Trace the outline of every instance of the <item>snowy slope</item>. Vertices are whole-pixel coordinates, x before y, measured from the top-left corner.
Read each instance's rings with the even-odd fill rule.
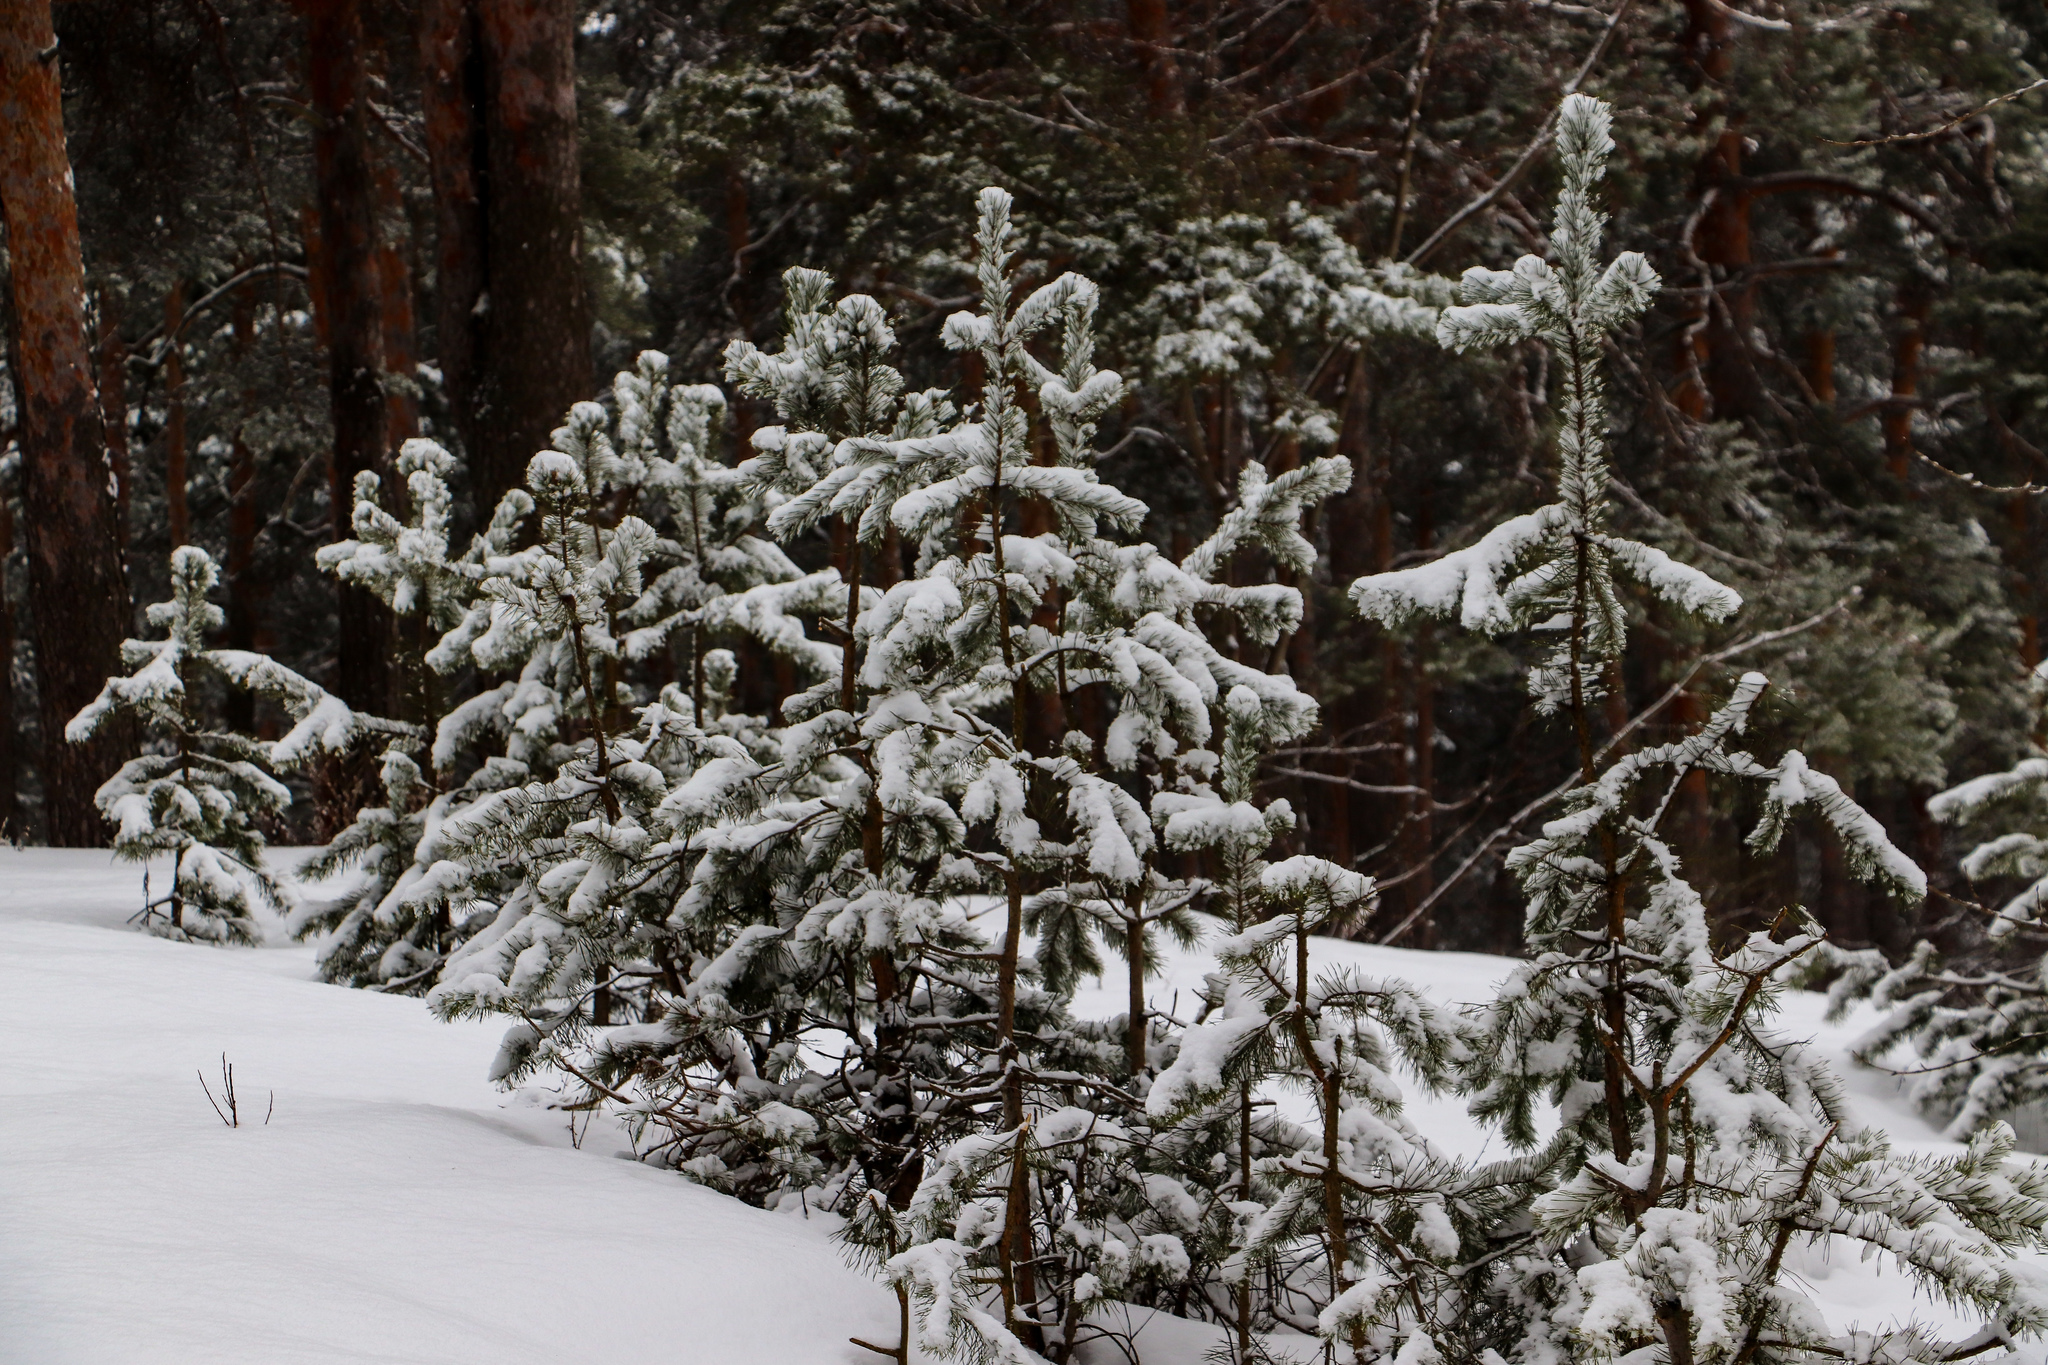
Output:
[[[610,1158],[602,1130],[574,1151],[562,1116],[509,1101],[481,1079],[502,1025],[441,1025],[418,1003],[318,984],[309,949],[225,950],[166,942],[119,928],[139,900],[139,875],[96,853],[0,850],[0,1123],[0,1360],[10,1365],[278,1365],[317,1362],[526,1365],[587,1358],[689,1365],[828,1365],[877,1358],[846,1343],[848,1334],[893,1340],[894,1299],[846,1266],[816,1225],[756,1210],[648,1167]],[[229,1131],[209,1108],[195,1071],[217,1072],[222,1051],[234,1064],[246,1127]]]
[[[884,1289],[845,1266],[820,1221],[762,1212],[611,1154],[623,1145],[600,1125],[575,1150],[563,1116],[483,1082],[502,1024],[439,1024],[416,1002],[326,986],[314,981],[310,948],[287,944],[243,951],[167,943],[122,928],[140,898],[139,874],[99,853],[0,849],[0,1033],[9,1043],[0,1074],[0,1361],[8,1365],[288,1365],[317,1362],[523,1365],[599,1356],[628,1365],[827,1365],[880,1359],[846,1343],[849,1335],[893,1341],[894,1303]],[[1909,1296],[1898,1272],[1810,1253],[1796,1264],[1839,1327],[1911,1316],[1945,1322],[1944,1308]],[[1321,956],[1416,983],[1446,1003],[1480,999],[1506,967],[1502,959],[1321,943]],[[1943,1149],[1934,1130],[1897,1099],[1887,1080],[1842,1064],[1862,1111],[1912,1149]],[[1197,1324],[1117,1319],[1143,1365],[1195,1365],[1215,1337]],[[1187,1017],[1207,959],[1176,952],[1153,987],[1154,1004]],[[1434,1141],[1477,1155],[1459,1106],[1418,1094],[1410,1112]],[[1788,1029],[1842,1051],[1859,1026],[1824,1024],[1819,996],[1792,995],[1781,1018]],[[195,1071],[216,1075],[223,1051],[234,1064],[246,1127],[227,1130],[208,1106]],[[1076,1005],[1090,1014],[1121,1013],[1120,982],[1084,990]],[[1105,1341],[1094,1356],[1127,1359]]]

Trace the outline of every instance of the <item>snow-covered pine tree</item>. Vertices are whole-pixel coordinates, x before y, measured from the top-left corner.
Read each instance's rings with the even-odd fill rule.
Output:
[[[1276,744],[1313,726],[1316,706],[1286,678],[1242,665],[1215,648],[1203,626],[1268,646],[1301,623],[1302,598],[1292,583],[1227,584],[1223,569],[1234,554],[1257,547],[1276,570],[1306,570],[1315,556],[1300,530],[1303,509],[1348,485],[1350,469],[1341,459],[1312,460],[1270,480],[1263,465],[1249,462],[1218,532],[1177,565],[1148,543],[1121,543],[1097,534],[1094,520],[1129,520],[1099,485],[1064,482],[1085,465],[1094,412],[1121,386],[1091,366],[1093,286],[1064,276],[1010,308],[1008,196],[984,192],[977,238],[983,313],[948,320],[948,342],[980,351],[989,387],[934,484],[898,500],[891,517],[926,545],[973,517],[953,559],[933,562],[925,582],[891,589],[865,670],[883,678],[876,655],[904,638],[924,646],[903,661],[943,658],[968,621],[989,620],[1002,628],[976,661],[953,655],[954,696],[1009,703],[1010,736],[971,753],[983,770],[968,785],[962,809],[971,826],[990,823],[1008,912],[997,982],[1006,985],[1027,906],[1045,979],[1074,971],[1057,960],[1085,941],[1076,920],[1094,920],[1125,953],[1143,953],[1146,918],[1170,913],[1187,890],[1156,874],[1154,836],[1097,807],[1097,792],[1122,806],[1126,788],[1089,785],[1097,773],[1152,791],[1214,770],[1215,713],[1227,695]],[[917,1299],[926,1349],[1001,1356],[1026,1346],[1062,1357],[1075,1348],[1078,1317],[1112,1279],[1133,1292],[1125,1267],[1133,1245],[1153,1246],[1156,1265],[1185,1266],[1192,1200],[1183,1183],[1141,1166],[1145,1116],[1132,1100],[1100,1086],[1081,1105],[1100,1121],[1086,1126],[1073,1110],[1025,1103],[1057,1075],[998,1029],[1003,1106],[995,1125],[942,1151],[909,1211],[913,1246],[889,1262],[895,1283]],[[1049,742],[1076,706],[1076,690],[1105,684],[1113,717],[1099,734],[1068,731],[1055,750]],[[1052,434],[1053,462],[1028,463],[1024,417],[1011,392],[1035,385]],[[1120,1074],[1134,1073],[1143,1025],[1142,961],[1131,961],[1132,1001]],[[1040,362],[1020,343],[1055,310],[1064,314],[1058,368]],[[978,1315],[976,1272],[994,1272],[1006,1315]],[[942,585],[960,596],[920,623],[917,609]],[[1050,524],[1035,538],[999,534],[1012,504],[1021,529]],[[1034,520],[1033,498],[1049,506]]]
[[[426,877],[438,858],[433,835],[453,804],[475,791],[441,791],[452,746],[413,741],[393,745],[383,756],[380,775],[386,801],[365,807],[300,872],[305,881],[342,880],[337,895],[301,898],[288,927],[295,938],[321,937],[317,960],[324,980],[402,993],[421,993],[428,987],[461,933],[439,880]],[[404,520],[383,506],[379,476],[366,470],[356,481],[352,539],[321,548],[317,556],[322,569],[377,594],[402,622],[400,660],[408,710],[425,737],[432,737],[444,718],[445,675],[458,673],[471,663],[461,628],[470,621],[484,579],[513,565],[518,530],[533,508],[525,490],[508,491],[486,528],[462,556],[451,555],[449,539],[453,500],[447,481],[457,465],[452,455],[433,441],[415,438],[402,445],[396,467],[404,488]]]
[[[2048,984],[2043,975],[2044,934],[2048,934],[2048,756],[2037,747],[2007,771],[1973,778],[1930,798],[1927,809],[1935,820],[1955,826],[2004,829],[1972,847],[1960,863],[1970,882],[2018,887],[1988,915],[1985,941],[1961,961],[1952,961],[1924,939],[1895,967],[1877,949],[1833,953],[1827,966],[1842,968],[1829,993],[1838,1012],[1867,997],[1886,1013],[1855,1045],[1859,1061],[1900,1073],[1914,1102],[1946,1126],[1945,1136],[1962,1141],[1992,1122],[2048,1100]],[[2036,705],[2048,709],[2048,665],[2042,665],[2030,679]]]
[[[452,556],[448,541],[452,457],[431,441],[414,440],[400,454],[408,514],[403,522],[382,507],[374,475],[359,479],[354,538],[321,551],[324,567],[379,594],[405,622],[411,695],[434,743],[396,747],[384,757],[385,803],[365,808],[307,869],[315,877],[346,876],[341,894],[303,906],[293,923],[301,937],[322,932],[321,963],[328,978],[386,990],[425,991],[455,948],[492,921],[520,881],[512,859],[458,857],[439,837],[449,817],[483,798],[553,778],[577,750],[563,739],[577,718],[567,711],[558,645],[511,622],[486,582],[527,583],[548,547],[517,548],[520,530],[536,505],[527,490],[510,490],[465,554]],[[715,647],[704,609],[726,590],[800,575],[778,550],[752,533],[762,513],[715,454],[724,398],[714,387],[670,384],[667,357],[650,350],[614,379],[611,410],[581,404],[557,441],[582,461],[605,504],[600,519],[636,514],[670,533],[659,539],[651,561],[662,569],[609,620],[599,648],[613,650],[607,669],[652,657],[658,675],[679,632],[686,640],[692,706],[714,730],[758,741],[759,720],[728,711],[732,655]],[[450,707],[443,700],[470,669],[517,675]],[[459,783],[454,780],[472,752],[480,760]]]
[[[1429,1085],[1445,1084],[1463,1052],[1463,1025],[1404,984],[1311,968],[1310,935],[1342,933],[1372,901],[1371,879],[1312,856],[1267,863],[1269,845],[1294,824],[1286,801],[1255,804],[1259,760],[1277,741],[1249,688],[1227,695],[1219,790],[1194,782],[1153,799],[1169,847],[1214,850],[1220,870],[1217,905],[1235,931],[1216,945],[1223,972],[1206,1018],[1180,1038],[1177,1055],[1147,1096],[1157,1150],[1172,1157],[1168,1173],[1200,1208],[1217,1287],[1228,1293],[1237,1363],[1261,1358],[1256,1332],[1277,1324],[1317,1334],[1355,1360],[1400,1350],[1418,1358],[1446,1333],[1459,1262],[1481,1255],[1506,1202],[1498,1172],[1462,1173],[1404,1120],[1393,1070],[1397,1058]],[[1254,1094],[1269,1102],[1276,1089],[1305,1093],[1314,1118],[1298,1125],[1263,1108],[1254,1122]]]
[[[484,722],[506,727],[525,741],[525,754],[490,763],[508,777],[446,818],[434,838],[436,894],[495,910],[488,924],[453,952],[429,1001],[442,1014],[509,1013],[525,1020],[509,1033],[493,1074],[509,1081],[550,1060],[590,1077],[568,1059],[588,1027],[610,1025],[628,1006],[644,1018],[659,1011],[657,985],[680,985],[668,917],[673,898],[659,835],[671,827],[657,809],[676,785],[710,767],[753,763],[762,721],[728,711],[732,656],[709,647],[713,629],[733,629],[723,594],[803,577],[776,548],[752,535],[762,507],[709,449],[723,397],[705,386],[670,386],[666,358],[650,352],[615,384],[615,415],[594,403],[579,404],[529,468],[528,487],[542,514],[539,542],[483,583],[479,604],[441,647],[460,640],[482,668],[518,669],[519,679],[458,708],[441,726],[440,748]],[[627,660],[664,650],[678,627],[689,631],[692,698],[673,685],[628,718],[635,700],[622,675]],[[788,621],[776,619],[767,643],[789,650]],[[679,534],[664,538],[641,512],[673,525]]]
[[[467,893],[480,899],[510,884],[491,924],[455,951],[429,999],[444,1017],[502,1011],[527,1018],[509,1037],[494,1072],[505,1077],[525,1066],[524,1051],[588,1015],[596,1024],[610,1024],[612,969],[630,948],[639,906],[621,904],[614,887],[646,843],[645,814],[662,793],[661,779],[627,735],[621,708],[631,700],[620,679],[622,620],[643,597],[659,539],[650,524],[630,512],[613,521],[606,515],[612,457],[601,406],[580,403],[556,438],[562,449],[540,452],[530,462],[526,484],[541,513],[539,542],[513,575],[493,576],[482,585],[491,625],[473,647],[479,659],[521,660],[525,713],[559,735],[554,774],[486,794],[444,820],[436,842],[440,858],[458,867]]]
[[[1556,264],[1525,255],[1511,272],[1467,271],[1463,306],[1445,311],[1438,334],[1454,350],[1535,339],[1553,348],[1562,382],[1556,501],[1427,566],[1359,580],[1352,592],[1362,611],[1390,625],[1424,611],[1494,634],[1541,627],[1558,640],[1529,678],[1539,710],[1562,715],[1578,744],[1581,778],[1562,814],[1508,858],[1530,899],[1525,932],[1531,955],[1469,1022],[1479,1035],[1464,1064],[1474,1114],[1523,1148],[1538,1142],[1538,1104],[1555,1104],[1561,1126],[1532,1165],[1544,1189],[1526,1204],[1527,1224],[1501,1223],[1492,1256],[1466,1273],[1456,1354],[1521,1360],[1638,1355],[1679,1365],[1708,1360],[1951,1359],[2048,1322],[2048,1305],[2015,1269],[2013,1250],[2040,1242],[2048,1225],[2048,1175],[2010,1159],[2011,1130],[1994,1127],[1955,1159],[1895,1156],[1884,1133],[1856,1125],[1828,1068],[1810,1047],[1769,1029],[1769,1006],[1786,970],[1819,942],[1804,914],[1788,908],[1770,926],[1717,946],[1701,899],[1660,830],[1680,781],[1697,770],[1757,785],[1764,810],[1751,845],[1769,850],[1794,810],[1809,806],[1833,828],[1855,873],[1906,899],[1925,894],[1924,875],[1838,787],[1793,751],[1772,768],[1731,747],[1767,682],[1751,673],[1696,735],[1619,758],[1604,769],[1594,705],[1624,647],[1627,623],[1617,569],[1672,606],[1719,620],[1737,609],[1734,594],[1705,575],[1610,531],[1601,347],[1646,305],[1658,279],[1640,256],[1628,252],[1603,268],[1597,254],[1604,218],[1593,201],[1611,146],[1607,106],[1574,94],[1556,124],[1563,184],[1549,243]],[[1834,1236],[1895,1257],[1913,1279],[1987,1317],[1986,1333],[1962,1343],[1937,1342],[1914,1326],[1836,1337],[1783,1261],[1789,1245]]]
[[[659,1021],[607,1029],[588,1052],[548,1054],[659,1137],[648,1150],[703,1179],[766,1201],[798,1193],[852,1212],[852,1236],[894,1263],[904,1294],[925,1299],[924,1338],[953,1340],[950,1322],[994,1324],[954,1342],[963,1350],[1068,1352],[1087,1305],[1182,1264],[1134,1168],[1131,1030],[1077,1026],[1045,985],[1073,975],[1057,957],[1105,927],[1120,947],[1177,913],[1189,890],[1156,873],[1151,823],[1137,796],[1176,762],[1204,770],[1212,709],[1233,686],[1255,696],[1273,735],[1300,735],[1316,712],[1289,680],[1238,663],[1209,642],[1197,610],[1268,646],[1301,619],[1292,585],[1222,582],[1225,560],[1252,547],[1295,570],[1312,561],[1300,514],[1349,480],[1343,460],[1314,461],[1271,480],[1248,468],[1226,527],[1181,565],[1097,527],[1134,527],[1144,508],[1096,478],[1091,434],[1122,383],[1092,364],[1095,286],[1066,275],[1017,300],[1008,195],[981,196],[976,266],[984,307],[947,321],[948,344],[981,354],[986,387],[965,420],[943,393],[903,394],[885,314],[864,295],[833,301],[827,276],[791,271],[788,333],[779,354],[734,344],[728,372],[785,420],[757,432],[744,474],[777,503],[768,526],[789,537],[836,517],[837,569],[716,599],[704,618],[769,639],[824,676],[785,703],[779,752],[709,759],[655,801],[634,885],[667,884],[676,954]],[[820,615],[836,644],[806,640],[799,618]],[[1027,914],[1041,933],[1038,963],[1021,951]],[[996,1282],[1004,1311],[986,1311],[977,1280]],[[811,1047],[848,1053],[844,1064],[820,1070]],[[914,576],[903,581],[900,544],[915,547]],[[1057,339],[1047,362],[1029,348],[1045,332]],[[1001,930],[981,927],[993,899]]]
[[[205,637],[225,623],[225,613],[207,599],[219,579],[216,565],[203,550],[188,544],[171,554],[171,598],[147,607],[148,623],[165,631],[163,640],[125,640],[122,654],[132,673],[108,680],[101,694],[68,723],[66,739],[82,743],[114,716],[134,717],[148,737],[149,749],[130,760],[97,791],[96,804],[114,829],[114,852],[122,859],[143,863],[168,853],[175,861],[172,883],[162,896],[147,901],[139,917],[153,932],[181,940],[253,944],[263,939],[257,906],[283,912],[289,895],[264,865],[262,821],[290,805],[291,791],[269,771],[270,745],[208,724],[203,689],[216,684],[247,685],[256,657],[211,649]],[[270,664],[267,672],[282,678],[284,671]]]

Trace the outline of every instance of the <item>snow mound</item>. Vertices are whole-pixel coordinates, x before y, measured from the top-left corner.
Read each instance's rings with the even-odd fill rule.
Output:
[[[629,1365],[832,1365],[877,1359],[846,1339],[894,1340],[895,1306],[886,1289],[845,1265],[823,1221],[759,1211],[659,1170],[611,1156],[619,1144],[601,1124],[576,1151],[564,1116],[498,1092],[482,1079],[503,1024],[442,1025],[419,1002],[319,984],[307,946],[226,951],[114,930],[140,902],[140,873],[103,853],[38,849],[0,853],[0,1027],[11,1040],[0,1098],[0,1361],[30,1365],[295,1365],[316,1362],[386,1365],[541,1365],[598,1355]],[[233,1064],[243,1127],[229,1129],[213,1114],[196,1073],[205,1072],[218,1098],[221,1054]]]

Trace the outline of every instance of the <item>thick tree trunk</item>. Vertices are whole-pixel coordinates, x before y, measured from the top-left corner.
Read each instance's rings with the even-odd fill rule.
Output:
[[[566,411],[591,388],[590,313],[582,274],[574,60],[575,7],[566,0],[427,0],[421,15],[428,140],[437,204],[437,341],[443,374],[464,442],[479,516],[485,516],[505,490],[522,484],[526,463],[549,442]]]
[[[94,378],[94,356],[86,325],[84,272],[48,0],[11,0],[0,7],[0,203],[7,229],[18,346],[15,371],[21,397],[22,492],[31,599],[42,607],[33,617],[43,755],[46,836],[54,844],[80,846],[100,844],[105,830],[91,797],[122,756],[128,735],[112,726],[88,745],[70,746],[63,737],[65,724],[119,668],[119,649],[130,615],[119,550],[114,480]]]
[[[485,256],[483,191],[485,179],[481,117],[485,94],[483,60],[476,6],[471,0],[424,0],[420,33],[425,141],[428,149],[436,216],[435,295],[435,343],[445,397],[464,452],[473,454],[478,448],[475,402],[482,353]],[[488,517],[492,504],[478,487],[478,517]]]
[[[1126,27],[1146,77],[1149,101],[1155,117],[1176,117],[1185,111],[1177,64],[1172,53],[1172,39],[1169,10],[1166,0],[1126,0]]]
[[[379,470],[389,463],[390,421],[385,378],[383,285],[378,262],[376,223],[377,195],[369,156],[367,46],[358,0],[301,0],[308,19],[309,86],[315,119],[314,156],[320,232],[320,296],[325,306],[334,451],[329,473],[334,538],[349,536],[354,482],[358,472]],[[391,630],[388,610],[366,590],[344,584],[339,589],[337,694],[352,706],[380,712],[388,707]]]
[[[505,489],[522,484],[527,462],[547,445],[570,405],[587,396],[591,386],[590,315],[582,270],[580,187],[576,118],[574,39],[577,9],[569,0],[480,0],[490,99],[486,111],[488,305],[485,312],[487,362],[482,377],[480,473],[494,500]]]
[[[564,0],[481,0],[489,89],[486,119],[488,182],[488,363],[482,376],[484,431],[480,463],[495,492],[519,484],[532,453],[549,445],[552,432],[572,403],[585,396],[590,385],[590,315],[582,273],[574,50],[575,7]]]
[[[1709,272],[1698,281],[1686,326],[1678,333],[1680,382],[1674,395],[1675,405],[1691,419],[1740,416],[1755,391],[1755,376],[1749,353],[1749,330],[1754,309],[1753,288],[1745,282],[1730,290],[1718,287],[1745,274],[1752,264],[1750,218],[1751,198],[1743,179],[1742,113],[1730,107],[1727,90],[1733,67],[1735,28],[1724,7],[1713,0],[1685,0],[1684,51],[1694,69],[1696,100],[1695,133],[1712,139],[1696,173],[1696,192],[1708,203],[1686,245]]]

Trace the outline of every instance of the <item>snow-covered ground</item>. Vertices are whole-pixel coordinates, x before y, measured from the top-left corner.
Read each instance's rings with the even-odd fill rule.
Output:
[[[295,1365],[299,1362],[540,1365],[580,1359],[722,1365],[824,1365],[878,1359],[846,1339],[894,1340],[893,1297],[848,1267],[823,1233],[626,1160],[601,1129],[574,1150],[564,1116],[512,1102],[482,1079],[502,1025],[438,1023],[419,1002],[321,985],[307,947],[234,950],[175,944],[122,928],[140,898],[139,873],[100,854],[27,849],[0,861],[0,1359],[14,1365]],[[208,1105],[197,1072],[216,1081],[222,1053],[233,1063],[245,1126],[227,1129]]]
[[[311,949],[279,940],[258,951],[170,944],[123,927],[141,901],[140,872],[101,853],[30,849],[0,857],[0,1361],[10,1365],[293,1365],[297,1362],[458,1365],[602,1358],[628,1365],[822,1365],[879,1360],[846,1340],[894,1341],[894,1304],[886,1290],[844,1264],[821,1221],[759,1211],[614,1154],[623,1145],[600,1124],[575,1147],[565,1117],[483,1081],[501,1025],[437,1023],[419,1002],[326,986],[314,979]],[[1811,1253],[1796,1264],[1838,1325],[1949,1317],[1891,1270]],[[1480,998],[1505,967],[1502,959],[1324,944],[1325,956],[1412,981],[1448,1003]],[[1876,1076],[1842,1063],[1857,1102],[1904,1146],[1938,1151],[1948,1146]],[[1195,1365],[1213,1337],[1190,1323],[1133,1321],[1141,1365]],[[1825,1024],[1819,996],[1793,995],[1783,1022],[1841,1051],[1858,1026]],[[1197,954],[1175,954],[1155,989],[1158,1006],[1186,1009],[1207,962]],[[1469,1151],[1468,1128],[1457,1105],[1418,1096],[1412,1112],[1433,1139]],[[217,1085],[222,1053],[233,1064],[244,1126],[225,1128],[201,1091],[199,1072]],[[1082,992],[1081,1009],[1107,1015],[1124,1008],[1115,984]]]

